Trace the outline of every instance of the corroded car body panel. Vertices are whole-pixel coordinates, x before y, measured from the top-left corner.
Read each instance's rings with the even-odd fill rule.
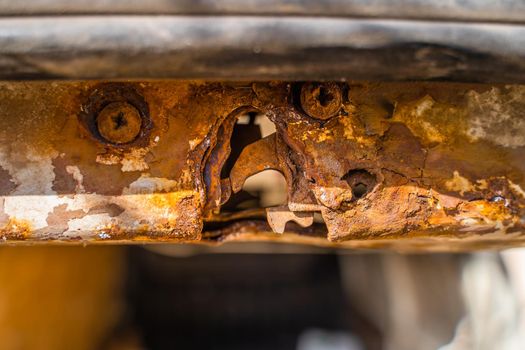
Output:
[[[222,83],[195,81],[69,82],[0,82],[0,212],[1,236],[6,242],[35,241],[148,241],[209,242],[266,239],[348,247],[446,247],[471,247],[521,243],[525,221],[525,86],[442,83],[290,83],[286,82]],[[247,177],[267,169],[280,170],[288,183],[288,200],[285,206],[230,212],[221,208],[242,186]],[[249,112],[264,113],[275,125],[276,133],[247,145],[230,168],[225,170],[230,155],[232,131],[239,116]],[[140,118],[141,131],[131,137],[121,130],[101,133],[99,115],[106,106],[117,103],[128,104],[134,119]],[[106,118],[114,129],[128,127],[126,114],[114,119]],[[112,136],[123,137],[120,142],[109,140]]]

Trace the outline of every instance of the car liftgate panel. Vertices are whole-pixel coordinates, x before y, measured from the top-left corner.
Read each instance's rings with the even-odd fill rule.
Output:
[[[5,243],[50,242],[210,242],[270,240],[342,247],[383,247],[451,250],[492,246],[522,245],[525,221],[525,86],[447,83],[286,82],[216,83],[199,81],[89,82],[0,82],[0,236]],[[287,203],[272,207],[238,205],[246,178],[269,169],[280,171],[287,183]],[[275,126],[275,132],[262,138],[251,123],[242,125],[239,120],[252,120],[255,115],[265,115]]]

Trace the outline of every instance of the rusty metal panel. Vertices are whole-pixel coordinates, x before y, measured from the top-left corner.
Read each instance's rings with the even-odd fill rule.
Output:
[[[286,82],[212,83],[199,81],[93,82],[0,82],[0,236],[6,242],[60,241],[65,242],[222,242],[236,240],[273,240],[345,247],[410,247],[418,249],[457,249],[522,244],[525,213],[525,118],[525,86],[442,83],[290,83]],[[242,187],[247,178],[269,168],[283,173],[288,187],[288,202],[279,207],[227,210],[225,205]],[[276,127],[275,133],[248,144],[229,167],[233,130],[239,117],[251,112],[266,115]]]

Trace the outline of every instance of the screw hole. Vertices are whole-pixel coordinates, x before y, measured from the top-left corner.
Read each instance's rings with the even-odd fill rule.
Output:
[[[359,199],[366,195],[367,191],[368,192],[368,186],[362,183],[357,183],[352,189],[352,193],[354,198]]]
[[[366,170],[362,169],[353,169],[346,174],[342,179],[346,181],[351,189],[352,193],[352,201],[358,200],[366,196],[374,187],[376,183],[376,176]]]

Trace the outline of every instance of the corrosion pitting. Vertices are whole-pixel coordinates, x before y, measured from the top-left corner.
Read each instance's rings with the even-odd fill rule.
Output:
[[[248,84],[242,83],[168,82],[55,82],[51,84],[35,82],[0,83],[0,237],[7,241],[189,241],[213,242],[265,239],[347,247],[390,247],[395,242],[419,242],[430,239],[447,247],[462,243],[467,247],[504,242],[521,245],[525,220],[525,144],[522,139],[524,87],[438,83],[299,83],[273,82]],[[247,178],[269,169],[280,171],[287,183],[287,202],[274,207],[244,207],[234,204],[246,196],[242,188]],[[275,126],[275,133],[247,143],[241,151],[231,147],[240,118],[250,113],[266,116]]]

